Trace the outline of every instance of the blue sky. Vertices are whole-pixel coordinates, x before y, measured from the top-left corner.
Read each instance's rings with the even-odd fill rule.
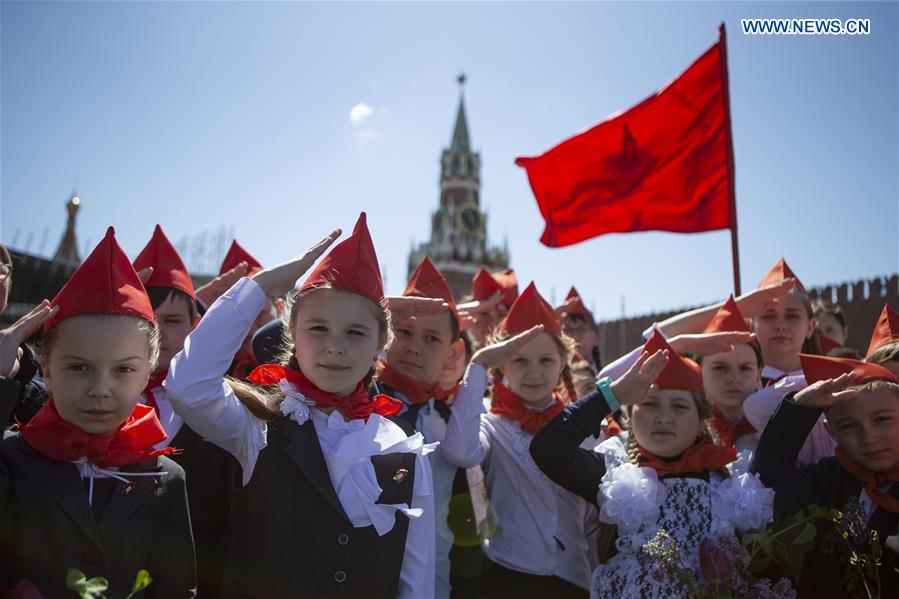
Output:
[[[549,250],[537,241],[544,227],[524,173],[512,162],[517,155],[534,155],[644,98],[678,74],[716,40],[718,23],[727,23],[743,287],[752,287],[782,254],[808,286],[897,272],[899,241],[897,210],[899,27],[896,3],[721,3],[306,3],[216,2],[170,3],[2,2],[2,74],[0,98],[0,240],[37,251],[46,232],[45,255],[53,252],[64,227],[64,203],[76,185],[82,201],[78,232],[81,245],[99,240],[107,224],[114,224],[125,250],[136,256],[159,221],[172,239],[233,228],[238,239],[266,265],[289,258],[336,226],[349,230],[360,210],[366,211],[390,292],[404,288],[409,247],[429,236],[430,214],[438,204],[439,153],[449,142],[458,99],[455,75],[467,72],[466,105],[473,144],[482,156],[482,202],[489,212],[488,233],[495,243],[508,239],[513,264],[523,281],[535,279],[544,295],[560,300],[574,283],[601,318],[617,318],[623,299],[628,316],[722,299],[733,287],[728,233],[608,235],[566,248]],[[870,36],[743,36],[738,20],[750,17],[871,18]],[[361,119],[351,120],[351,110],[362,103],[371,108]]]

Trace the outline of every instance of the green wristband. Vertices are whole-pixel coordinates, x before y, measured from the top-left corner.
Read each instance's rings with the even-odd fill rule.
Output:
[[[596,388],[601,393],[611,412],[615,412],[620,409],[620,404],[611,388],[612,379],[609,377],[603,377],[596,382]]]

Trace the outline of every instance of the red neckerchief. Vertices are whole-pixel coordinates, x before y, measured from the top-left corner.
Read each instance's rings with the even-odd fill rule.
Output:
[[[161,387],[168,373],[168,369],[165,370],[153,375],[149,378],[148,383],[143,392],[143,396],[147,405],[153,408],[157,415],[158,418],[159,414],[159,409],[153,393],[152,392],[154,388]]]
[[[52,397],[27,424],[18,426],[19,433],[29,446],[44,456],[54,460],[70,462],[85,458],[100,468],[127,466],[152,457],[174,453],[176,448],[170,447],[157,450],[153,446],[168,438],[152,407],[140,404],[136,405],[133,411],[115,433],[110,435],[93,435],[61,419]]]
[[[401,373],[386,363],[382,363],[377,379],[386,385],[400,392],[412,405],[424,403],[433,398],[439,401],[446,401],[457,393],[460,386],[459,383],[449,390],[444,390],[437,385],[429,386]]]
[[[877,488],[888,482],[899,482],[899,464],[885,472],[877,472],[869,470],[852,461],[845,453],[839,445],[835,450],[835,455],[838,462],[843,468],[861,482],[865,490],[872,502],[882,509],[893,514],[899,513],[899,500],[898,500],[882,492]]]
[[[252,352],[248,352],[235,355],[235,364],[230,375],[234,378],[242,381],[249,380],[249,376],[252,370],[260,364]]]
[[[494,394],[493,405],[490,412],[519,423],[522,429],[532,435],[536,435],[545,424],[559,414],[565,406],[560,394],[553,392],[553,403],[543,410],[539,411],[528,408],[522,400],[507,387],[498,382],[494,382],[493,390]]]
[[[610,414],[604,418],[605,424],[605,429],[606,437],[610,438],[619,434],[624,430],[614,417]]]
[[[249,382],[259,385],[270,386],[277,386],[281,379],[285,379],[298,391],[305,397],[314,401],[316,406],[328,408],[339,408],[349,419],[366,419],[373,413],[386,417],[396,414],[404,407],[403,403],[383,394],[370,398],[361,381],[350,395],[343,397],[321,390],[304,375],[300,372],[281,365],[265,364],[256,368],[250,373],[248,378]]]
[[[758,432],[752,424],[744,417],[738,421],[734,421],[728,420],[722,412],[717,408],[712,408],[712,423],[723,445],[729,445],[733,446],[740,437],[754,434]]]
[[[664,460],[647,451],[638,445],[641,458],[640,466],[654,468],[659,477],[692,473],[699,473],[720,470],[736,459],[736,452],[733,446],[717,445],[706,435],[701,440],[686,450],[678,459],[671,461]]]

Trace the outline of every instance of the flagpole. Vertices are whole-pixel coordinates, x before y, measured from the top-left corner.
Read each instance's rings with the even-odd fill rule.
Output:
[[[726,141],[726,158],[728,171],[729,203],[729,214],[733,265],[734,287],[734,296],[741,296],[741,285],[737,223],[737,218],[735,192],[735,178],[734,157],[730,108],[729,80],[727,62],[727,53],[725,25],[722,21],[719,27],[720,41],[720,58]]]

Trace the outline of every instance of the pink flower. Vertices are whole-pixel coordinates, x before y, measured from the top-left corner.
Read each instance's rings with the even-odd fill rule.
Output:
[[[2,594],[2,599],[44,599],[42,594],[38,589],[34,583],[26,579],[20,579],[13,589],[8,590]]]
[[[701,570],[704,576],[713,583],[721,583],[730,579],[733,570],[731,562],[726,552],[720,547],[708,538],[702,541],[699,552]]]

